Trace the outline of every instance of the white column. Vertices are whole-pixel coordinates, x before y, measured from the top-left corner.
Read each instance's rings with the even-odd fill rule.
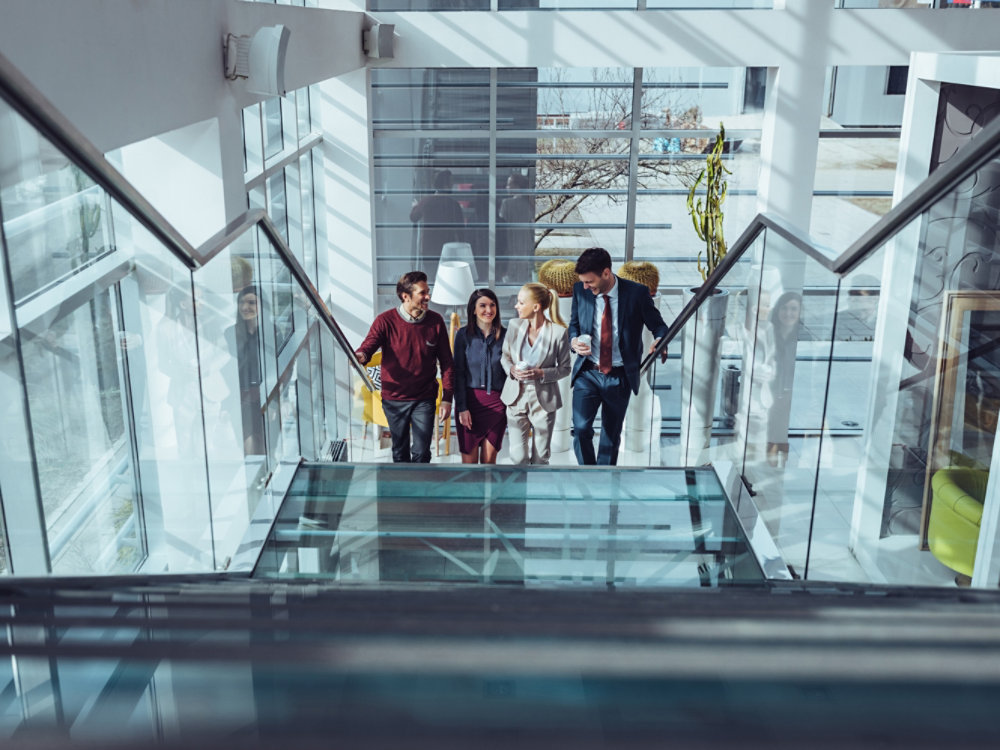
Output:
[[[316,176],[318,188],[321,182],[325,204],[325,232],[321,232],[320,259],[325,260],[327,270],[320,273],[320,294],[332,300],[332,312],[352,345],[358,345],[366,334],[375,314],[376,286],[374,260],[372,206],[370,202],[372,169],[368,127],[367,72],[360,70],[327,81],[319,85],[318,105],[326,138],[323,147],[324,173]]]

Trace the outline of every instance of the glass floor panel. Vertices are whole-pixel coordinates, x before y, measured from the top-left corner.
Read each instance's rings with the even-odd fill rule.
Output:
[[[302,464],[293,480],[256,567],[253,577],[275,579],[301,578],[359,582],[414,583],[436,582],[533,586],[694,587],[762,584],[764,577],[713,469],[613,468],[353,464]]]

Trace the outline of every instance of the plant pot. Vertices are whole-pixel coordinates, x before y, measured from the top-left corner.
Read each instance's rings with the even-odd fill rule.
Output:
[[[696,466],[705,463],[712,433],[719,376],[721,342],[724,331],[728,304],[728,291],[716,289],[713,295],[702,303],[695,316],[686,324],[682,334],[682,354],[680,462],[682,466]],[[686,299],[690,299],[697,290],[693,289],[686,292]]]

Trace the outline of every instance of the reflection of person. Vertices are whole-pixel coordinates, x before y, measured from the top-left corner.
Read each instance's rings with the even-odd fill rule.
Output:
[[[507,416],[510,433],[510,456],[513,464],[549,464],[552,433],[557,411],[562,404],[558,381],[570,373],[570,352],[566,325],[559,314],[557,294],[537,283],[528,283],[519,290],[515,307],[519,319],[511,321],[503,349],[502,366],[509,377],[502,391],[502,400],[507,406]]]
[[[519,283],[531,277],[531,258],[534,254],[534,230],[529,226],[504,226],[502,248],[498,247],[497,254],[507,256],[503,259],[497,258],[496,277],[498,283]],[[499,220],[512,225],[527,225],[534,222],[534,202],[531,197],[523,194],[518,194],[504,199],[501,203],[499,211]],[[519,173],[512,173],[507,181],[507,189],[512,191],[527,189],[529,184],[527,177]]]
[[[261,410],[261,393],[262,373],[260,353],[259,318],[258,313],[260,301],[260,296],[256,286],[251,285],[242,289],[237,296],[237,320],[234,328],[241,397],[241,410],[244,440],[244,452],[248,455],[260,455],[265,452],[264,435],[264,422]]]
[[[764,336],[765,355],[770,365],[771,380],[769,386],[770,398],[766,399],[767,409],[767,459],[772,466],[784,466],[789,452],[788,434],[792,397],[796,350],[802,310],[802,296],[794,292],[786,292],[779,297],[769,315],[770,326]]]
[[[499,395],[507,377],[501,365],[501,355],[506,332],[500,321],[497,297],[490,289],[478,289],[473,292],[468,303],[468,325],[457,331],[454,343],[455,389],[455,410],[457,414],[457,436],[463,463],[495,463],[507,422],[504,405]]]
[[[420,223],[419,257],[416,265],[435,264],[440,258],[443,245],[448,242],[464,242],[464,216],[461,205],[449,194],[452,188],[452,174],[448,169],[435,173],[433,185],[435,192],[414,203],[410,213],[411,222]]]
[[[574,268],[580,280],[574,287],[569,333],[573,349],[579,356],[572,369],[574,446],[578,462],[583,465],[616,464],[622,426],[631,393],[638,393],[640,365],[643,351],[642,332],[644,327],[649,329],[658,340],[667,333],[667,327],[655,306],[646,286],[617,277],[611,271],[611,256],[604,248],[591,248],[582,252]],[[593,423],[599,407],[602,413],[602,432],[596,457],[593,446]],[[579,338],[588,334],[593,344]]]
[[[439,414],[442,421],[449,418],[453,391],[453,362],[448,333],[442,317],[427,308],[431,297],[426,275],[418,270],[403,274],[395,288],[402,304],[378,315],[354,356],[364,365],[378,349],[382,350],[381,380],[382,384],[382,402],[392,439],[393,462],[429,463],[435,404],[438,392],[437,370],[440,365],[443,392]]]
[[[165,313],[157,331],[159,369],[169,380],[166,396],[167,404],[171,407],[178,449],[182,449],[184,442],[201,431],[199,401],[191,392],[199,385],[199,375],[193,302],[190,289],[171,287],[167,292],[165,300]],[[210,371],[206,368],[204,374],[206,383],[203,389],[203,396],[208,400],[207,387],[209,380],[222,379],[217,369]]]

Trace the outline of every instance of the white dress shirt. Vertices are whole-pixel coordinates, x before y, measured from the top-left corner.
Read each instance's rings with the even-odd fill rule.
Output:
[[[589,359],[596,365],[600,365],[600,355],[601,327],[606,303],[611,305],[612,328],[612,367],[623,366],[623,361],[619,347],[618,314],[619,290],[618,277],[614,275],[615,285],[607,292],[608,302],[605,302],[604,295],[600,294],[596,295],[596,301],[592,333],[591,352]]]

